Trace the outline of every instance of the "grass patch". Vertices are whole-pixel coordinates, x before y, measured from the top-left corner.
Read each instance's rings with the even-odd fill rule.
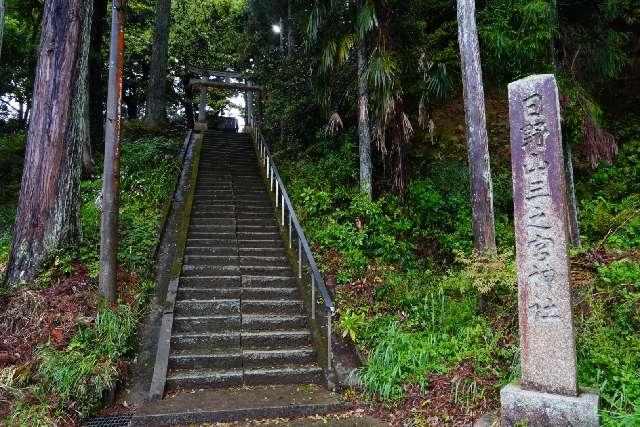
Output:
[[[419,418],[434,423],[467,422],[486,409],[499,407],[499,387],[519,377],[519,354],[511,179],[508,170],[495,167],[494,174],[497,237],[500,255],[484,258],[473,255],[467,168],[464,162],[438,160],[437,152],[426,170],[411,177],[404,200],[383,191],[371,202],[357,193],[358,163],[354,132],[335,138],[318,137],[318,142],[304,150],[278,153],[280,170],[326,281],[336,283],[335,296],[339,313],[338,324],[343,338],[354,342],[366,361],[358,373],[367,399],[381,403],[401,418]],[[640,220],[637,190],[640,186],[640,144],[636,133],[628,132],[618,163],[611,166],[603,165],[592,175],[578,181],[584,248],[574,256],[575,316],[580,386],[600,388],[602,422],[606,425],[634,425],[640,423],[640,296]],[[426,408],[415,403],[422,401],[432,402]]]
[[[180,168],[178,156],[179,137],[172,134],[149,134],[141,131],[137,125],[130,126],[125,132],[122,144],[119,265],[118,280],[118,303],[114,306],[98,305],[97,277],[99,270],[99,243],[100,213],[98,209],[102,180],[97,176],[81,183],[83,238],[79,245],[63,249],[33,285],[12,290],[2,298],[9,314],[24,307],[24,301],[33,301],[31,311],[23,323],[18,324],[0,315],[3,324],[12,325],[11,338],[32,331],[24,337],[34,349],[32,353],[12,363],[4,360],[0,373],[0,401],[10,402],[0,408],[9,425],[40,425],[73,424],[101,408],[104,394],[122,382],[126,376],[129,360],[136,343],[136,330],[146,310],[148,298],[153,288],[154,257],[164,210],[171,197]],[[0,257],[5,243],[7,248],[11,242],[0,232]]]

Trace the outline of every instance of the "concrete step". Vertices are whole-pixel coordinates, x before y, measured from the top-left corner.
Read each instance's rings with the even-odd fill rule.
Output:
[[[241,234],[252,233],[275,233],[280,234],[280,229],[273,220],[270,225],[265,223],[261,224],[251,224],[251,225],[243,223],[241,224],[236,224],[236,231]]]
[[[240,314],[225,315],[215,315],[193,316],[174,316],[173,332],[177,334],[183,334],[204,332],[220,330],[240,330],[242,326],[242,319]]]
[[[239,218],[234,221],[238,227],[245,227],[268,226],[275,226],[275,217],[272,215],[265,218],[255,217],[255,216],[243,218]]]
[[[297,287],[270,288],[259,288],[255,287],[243,288],[241,294],[243,299],[258,300],[278,300],[290,298],[295,299],[299,299],[299,295]]]
[[[221,266],[231,265],[250,266],[269,266],[290,267],[289,260],[286,256],[268,256],[252,255],[248,256],[228,255],[210,255],[206,253],[198,254],[195,255],[187,253],[184,258],[183,263],[190,265],[198,265]]]
[[[173,369],[169,371],[167,378],[167,388],[171,390],[182,389],[217,388],[234,386],[243,384],[248,385],[287,384],[317,384],[322,382],[323,373],[321,368],[314,364],[293,364],[266,368],[258,367],[244,370],[238,369]]]
[[[258,257],[262,256],[269,257],[286,257],[286,252],[284,248],[256,248],[244,247],[242,248],[238,248],[238,255],[242,257]]]
[[[304,309],[303,302],[298,300],[242,300],[242,311],[243,315],[295,315],[302,314]]]
[[[206,300],[229,299],[240,299],[243,295],[242,288],[237,287],[229,288],[185,288],[183,287],[178,290],[178,294],[177,296],[178,300]]]
[[[209,256],[219,256],[236,257],[239,253],[237,247],[219,247],[201,246],[189,245],[185,247],[185,256],[196,256],[200,255]]]
[[[276,330],[254,331],[243,331],[241,338],[243,348],[249,347],[254,348],[280,348],[287,347],[308,346],[312,344],[310,331],[307,329],[299,330]]]
[[[228,370],[202,369],[178,370],[170,370],[167,376],[166,384],[166,388],[170,390],[183,389],[218,388],[237,386],[243,385],[243,370],[239,368]]]
[[[234,205],[222,206],[213,206],[197,205],[192,206],[192,212],[196,217],[200,216],[204,216],[203,213],[210,217],[218,217],[216,216],[225,217],[236,217],[236,210]]]
[[[237,275],[241,274],[239,266],[207,265],[194,265],[184,264],[182,268],[182,277],[223,277]]]
[[[286,256],[269,256],[265,255],[263,256],[257,255],[249,256],[243,255],[239,257],[240,265],[241,267],[250,266],[268,266],[287,267],[291,268],[289,260]]]
[[[228,233],[235,234],[237,228],[236,224],[220,223],[214,220],[213,221],[205,222],[201,221],[197,223],[191,223],[189,227],[189,232],[200,232],[223,233]]]
[[[177,316],[196,316],[219,315],[227,315],[240,314],[240,299],[221,299],[215,300],[211,300],[180,300],[175,302],[174,314]]]
[[[267,368],[257,368],[247,369],[245,366],[244,377],[244,385],[251,385],[280,384],[319,384],[323,382],[323,370],[316,364],[311,364],[307,365],[289,365]]]
[[[205,352],[180,351],[170,354],[168,368],[174,370],[180,369],[184,370],[199,369],[219,369],[223,368],[230,369],[234,368],[239,369],[243,369],[243,353],[240,348],[234,349],[211,349]]]
[[[266,220],[268,219],[274,222],[275,218],[275,211],[276,210],[272,209],[268,212],[257,212],[239,211],[237,214],[237,221],[249,220],[253,219]]]
[[[207,247],[230,248],[237,248],[237,239],[209,239],[205,238],[191,237],[193,238],[188,238],[186,243],[187,247]]]
[[[261,231],[241,232],[239,231],[235,233],[238,240],[244,241],[259,240],[281,240],[281,235],[279,231]]]
[[[242,275],[261,276],[266,276],[293,275],[293,271],[290,265],[288,263],[283,265],[241,265],[240,270]]]
[[[276,249],[283,248],[283,240],[279,237],[276,239],[268,239],[264,240],[250,239],[237,239],[236,242],[239,249],[250,248],[263,248]]]
[[[242,354],[245,368],[274,367],[285,365],[291,365],[295,364],[302,365],[306,364],[311,365],[316,362],[316,353],[313,347],[300,347],[296,348],[260,349],[247,349],[243,350]]]
[[[277,385],[249,387],[242,387],[231,389],[206,389],[173,394],[162,400],[145,404],[137,410],[132,421],[132,426],[196,425],[238,422],[245,425],[248,420],[292,418],[311,416],[321,416],[334,412],[341,412],[350,408],[321,385],[308,385],[302,389],[297,385],[292,385]],[[340,422],[339,427],[373,426],[373,424],[360,423],[357,418],[355,422]],[[306,425],[304,421],[294,423],[298,427]],[[323,426],[322,419],[313,425]],[[281,424],[276,421],[271,425]]]
[[[235,232],[205,231],[202,231],[202,229],[198,229],[194,230],[195,229],[190,228],[188,234],[188,239],[203,239],[226,240],[232,240],[236,239],[237,235]]]
[[[277,288],[288,287],[297,285],[297,277],[290,275],[257,276],[243,275],[242,278],[242,286],[245,287],[268,288]]]
[[[243,278],[239,275],[228,275],[230,276],[210,277],[180,277],[180,287],[191,288],[225,288],[242,287],[243,283]],[[247,281],[248,285],[254,283],[253,281]]]
[[[242,318],[242,327],[244,331],[259,331],[282,330],[294,330],[304,328],[307,326],[307,317],[303,315],[244,315]]]
[[[191,216],[190,227],[197,226],[211,226],[216,225],[221,227],[225,226],[226,227],[233,227],[235,231],[238,224],[235,218],[216,218],[210,217],[212,218],[195,217]]]
[[[239,348],[241,345],[241,339],[240,332],[225,331],[218,333],[207,332],[195,333],[178,333],[172,334],[170,347],[172,351],[196,351],[203,350],[208,351],[212,348]]]
[[[196,203],[227,204],[225,203],[240,205],[266,205],[271,206],[272,204],[271,199],[264,194],[263,196],[258,196],[256,195],[248,197],[228,195],[218,195],[200,194],[196,194]]]
[[[183,261],[185,264],[194,265],[206,265],[213,266],[238,265],[240,262],[240,258],[237,254],[231,255],[217,255],[199,254],[197,255],[185,254]]]
[[[204,192],[213,191],[225,191],[234,192],[233,185],[229,182],[222,181],[218,182],[214,182],[202,178],[198,178],[195,189],[196,194],[201,191],[206,191]]]
[[[200,219],[209,221],[212,220],[231,220],[235,221],[237,215],[235,211],[227,211],[221,212],[209,211],[205,209],[193,209],[191,213],[191,217],[192,221],[195,219],[201,220]]]
[[[181,287],[178,291],[178,300],[206,300],[229,299],[242,299],[240,298],[263,300],[279,300],[289,298],[298,299],[298,291],[297,287],[292,286],[290,287],[276,288],[272,287],[260,288],[253,287],[243,288],[236,287],[228,288],[189,288]]]

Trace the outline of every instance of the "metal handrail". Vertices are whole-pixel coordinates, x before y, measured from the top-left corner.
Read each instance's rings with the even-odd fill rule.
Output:
[[[317,286],[323,299],[325,308],[328,313],[335,314],[335,307],[332,301],[323,278],[318,268],[303,230],[297,218],[296,214],[283,183],[268,146],[260,131],[258,134],[258,145],[261,150],[261,157],[266,164],[268,177],[271,179],[271,187],[276,183],[276,195],[280,194],[281,201],[285,203],[288,210],[290,221],[290,227],[293,226],[299,239],[306,258],[309,264]],[[281,226],[284,226],[284,203],[282,209],[283,213]],[[278,200],[276,197],[276,207],[278,207]],[[272,175],[268,176],[271,169]]]
[[[292,232],[295,231],[298,239],[298,278],[302,279],[303,253],[311,272],[311,319],[316,320],[317,291],[319,292],[325,311],[327,322],[327,369],[330,374],[332,370],[332,342],[331,338],[332,324],[332,318],[336,313],[336,309],[313,255],[306,237],[281,178],[268,145],[260,130],[259,125],[251,116],[248,121],[254,126],[255,136],[254,143],[259,154],[260,166],[265,168],[270,192],[275,192],[275,209],[280,208],[280,226],[285,228],[285,218],[288,218],[289,249],[293,249]]]

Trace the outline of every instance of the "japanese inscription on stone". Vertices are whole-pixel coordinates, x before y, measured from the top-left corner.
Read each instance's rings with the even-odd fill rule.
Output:
[[[519,313],[522,377],[522,386],[533,390],[570,395],[577,395],[576,374],[576,360],[571,305],[567,228],[567,209],[560,126],[560,110],[557,86],[553,75],[537,75],[509,84],[511,140],[519,295]]]

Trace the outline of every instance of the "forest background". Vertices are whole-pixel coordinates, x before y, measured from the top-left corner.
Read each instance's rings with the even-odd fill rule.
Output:
[[[496,253],[475,253],[455,2],[444,0],[281,1],[233,0],[128,0],[123,97],[125,123],[117,305],[99,303],[97,288],[101,175],[108,47],[109,1],[95,0],[90,21],[87,86],[80,94],[87,104],[80,206],[82,238],[49,254],[31,284],[2,285],[0,364],[0,415],[12,425],[48,425],[55,420],[76,421],[100,409],[103,392],[126,379],[127,363],[134,357],[136,330],[153,287],[154,248],[179,167],[179,144],[185,128],[192,126],[198,101],[187,85],[195,68],[246,72],[265,89],[263,128],[321,268],[338,301],[340,336],[356,347],[364,363],[358,375],[364,391],[347,391],[347,398],[360,396],[391,420],[409,420],[414,425],[463,423],[497,406],[499,388],[518,376],[517,306],[506,84],[532,73],[556,73],[560,87],[565,141],[572,154],[581,242],[571,253],[580,386],[599,388],[604,425],[640,424],[640,52],[640,4],[633,0],[489,0],[476,3],[485,92],[495,211]],[[38,0],[2,0],[4,15],[0,59],[0,273],[4,273],[9,260],[34,88],[45,4]],[[208,100],[212,111],[222,109],[231,93],[216,92]],[[152,58],[167,43],[166,57]],[[363,128],[363,104],[369,117]],[[368,141],[370,156],[362,155]]]

